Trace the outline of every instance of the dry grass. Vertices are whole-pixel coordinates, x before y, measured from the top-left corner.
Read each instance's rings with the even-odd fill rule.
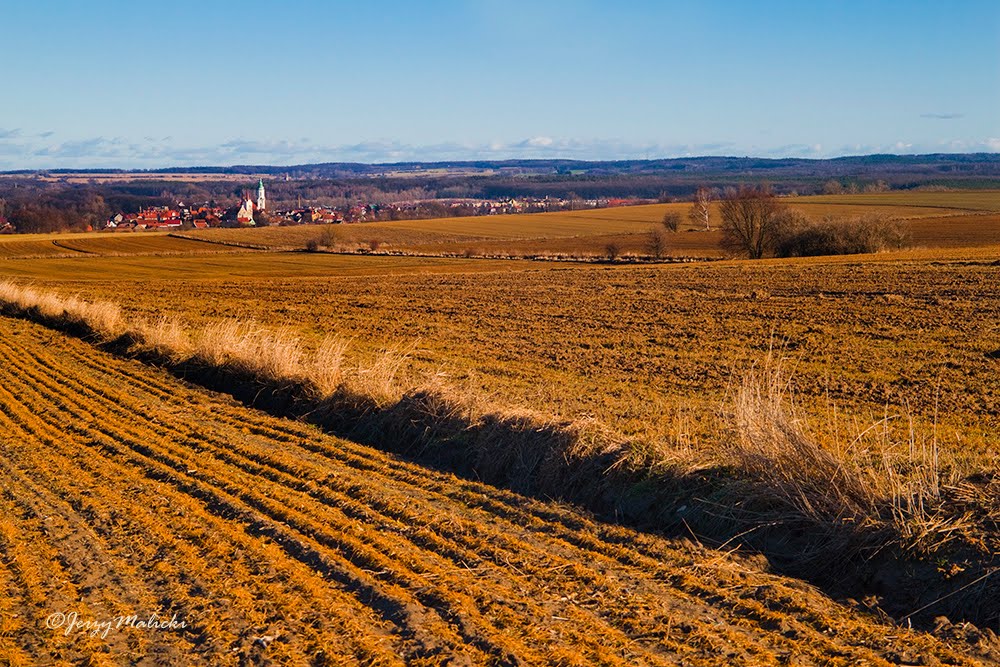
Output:
[[[731,438],[727,441],[726,459],[735,463],[737,469],[757,480],[768,490],[769,496],[805,517],[819,523],[863,520],[874,512],[877,504],[876,494],[853,462],[821,447],[807,431],[804,421],[795,415],[794,405],[789,401],[790,387],[781,367],[770,362],[745,374],[737,387],[731,403]]]
[[[127,325],[119,307],[109,302],[87,302],[75,296],[63,297],[53,292],[39,290],[30,286],[24,287],[8,281],[2,281],[0,285],[0,303],[26,314],[30,314],[47,323],[67,323],[88,328],[102,340],[110,340],[118,337],[125,333]]]
[[[340,391],[350,392],[373,400],[380,405],[398,399],[401,394],[399,375],[413,349],[409,346],[390,347],[353,367],[345,365],[346,340],[333,336],[326,338],[313,352],[307,352],[301,338],[289,327],[269,328],[254,321],[229,318],[191,327],[178,318],[165,316],[151,319],[144,317],[126,318],[116,305],[105,302],[89,303],[74,296],[66,298],[55,293],[5,281],[0,283],[0,303],[11,313],[36,319],[48,325],[80,327],[88,334],[104,342],[127,338],[131,351],[151,353],[171,363],[195,362],[207,367],[232,370],[271,383],[304,383],[315,396],[328,397]]]
[[[183,360],[190,355],[192,347],[191,338],[178,319],[165,316],[150,321],[143,318],[136,319],[132,325],[125,328],[125,332],[132,334],[134,349],[150,351],[176,361]]]
[[[311,379],[319,398],[325,398],[335,393],[342,385],[345,379],[345,358],[350,345],[349,340],[336,336],[327,336],[322,341],[311,358],[311,365],[308,370],[308,375]]]
[[[890,415],[863,429],[853,428],[849,439],[830,442],[811,429],[807,419],[795,406],[793,373],[789,373],[781,362],[769,355],[765,362],[746,373],[736,387],[724,417],[729,423],[730,436],[726,443],[724,464],[733,466],[756,485],[760,502],[774,506],[778,516],[848,533],[889,532],[902,548],[924,554],[934,554],[968,527],[969,515],[943,512],[943,487],[958,481],[958,470],[943,470],[937,437],[920,434],[910,415]],[[843,432],[843,424],[833,424],[832,431]]]
[[[382,350],[356,368],[353,373],[348,375],[344,384],[347,389],[354,393],[374,400],[376,404],[381,406],[399,399],[401,394],[400,381],[400,373],[406,364],[413,350],[413,345],[395,345]],[[319,386],[318,382],[310,378],[313,386]]]

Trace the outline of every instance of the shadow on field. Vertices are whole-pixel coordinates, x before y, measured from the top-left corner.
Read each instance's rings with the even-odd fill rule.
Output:
[[[970,536],[959,531],[932,550],[906,549],[920,540],[900,534],[892,498],[857,504],[850,510],[836,500],[850,495],[836,485],[850,481],[838,468],[824,474],[821,459],[799,460],[803,449],[786,451],[799,464],[791,470],[819,491],[802,496],[803,484],[792,485],[793,503],[778,493],[766,467],[733,465],[709,467],[692,460],[670,459],[647,443],[623,441],[594,423],[548,420],[536,414],[476,410],[443,388],[423,387],[391,400],[350,391],[348,384],[321,398],[308,382],[270,379],[240,363],[209,363],[192,356],[180,361],[137,338],[142,332],[125,333],[105,343],[83,319],[70,317],[63,305],[46,313],[37,306],[0,305],[0,313],[30,320],[90,341],[100,349],[163,368],[182,380],[232,396],[246,406],[316,424],[332,434],[405,457],[418,463],[535,498],[568,502],[593,512],[603,520],[668,535],[695,539],[712,546],[764,555],[773,571],[807,580],[835,598],[857,600],[856,606],[896,620],[986,646],[1000,656],[1000,647],[993,632],[974,627],[995,627],[1000,621],[1000,583],[997,538],[1000,533],[1000,475],[982,475],[946,489],[927,522],[915,525],[934,534],[951,531],[953,516],[976,528]],[[802,511],[802,504],[833,497],[833,511]]]
[[[597,428],[564,422],[540,423],[535,416],[484,414],[471,423],[463,407],[436,390],[411,391],[393,404],[380,405],[370,398],[342,391],[321,401],[310,399],[306,386],[290,383],[276,386],[237,369],[210,367],[194,362],[171,363],[153,354],[140,353],[142,360],[161,366],[180,379],[231,396],[243,404],[275,416],[301,419],[334,435],[383,450],[436,469],[540,499],[565,501],[587,509],[603,520],[675,537],[691,538],[711,546],[764,555],[772,571],[808,581],[831,596],[905,625],[957,635],[964,641],[996,642],[995,635],[975,627],[995,627],[1000,619],[1000,585],[995,554],[958,541],[945,557],[919,558],[898,548],[899,538],[886,528],[860,527],[849,521],[841,524],[811,522],[777,507],[753,479],[730,467],[651,466],[634,460]],[[1000,479],[968,479],[960,495],[1000,498]],[[118,354],[128,354],[128,342],[120,341],[102,346]],[[967,512],[960,497],[954,497],[948,511]],[[991,517],[980,517],[982,523],[995,522]]]

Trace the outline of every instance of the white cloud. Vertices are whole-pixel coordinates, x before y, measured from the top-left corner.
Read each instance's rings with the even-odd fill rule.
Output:
[[[614,139],[563,139],[540,135],[512,141],[496,140],[480,144],[450,142],[428,145],[416,145],[385,139],[345,144],[323,144],[301,138],[290,140],[264,140],[235,138],[210,146],[181,146],[172,137],[148,138],[136,141],[115,137],[97,137],[56,141],[49,134],[28,136],[17,130],[2,130],[0,134],[0,170],[60,168],[153,168],[177,166],[224,166],[240,164],[292,165],[325,162],[365,162],[442,161],[520,159],[551,159],[610,160],[705,156],[735,156],[824,158],[836,156],[881,153],[1000,152],[1000,138],[993,137],[977,141],[943,140],[933,144],[918,144],[902,141],[886,144],[854,144],[831,148],[822,143],[801,143],[772,146],[746,145],[727,141],[704,143],[637,143]]]

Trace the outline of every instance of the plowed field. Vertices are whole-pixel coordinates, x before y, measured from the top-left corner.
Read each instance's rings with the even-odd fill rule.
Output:
[[[656,664],[883,664],[920,661],[972,664],[932,636],[884,625],[832,602],[806,586],[768,574],[729,555],[592,521],[579,513],[420,467],[291,421],[272,418],[187,385],[160,371],[97,351],[91,345],[27,322],[0,320],[0,622],[0,662],[7,664]],[[155,614],[187,626],[173,629],[114,628],[105,634],[45,627],[74,612],[82,622]]]

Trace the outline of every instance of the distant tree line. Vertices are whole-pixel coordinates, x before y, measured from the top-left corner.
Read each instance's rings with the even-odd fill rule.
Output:
[[[405,217],[439,217],[471,214],[467,207],[442,205],[434,199],[500,200],[510,198],[559,199],[570,202],[608,198],[637,198],[664,201],[692,201],[699,191],[718,194],[729,188],[749,187],[765,178],[774,184],[774,194],[806,194],[866,192],[923,187],[1000,187],[1000,155],[881,156],[876,155],[825,160],[738,158],[690,158],[671,160],[588,162],[565,160],[532,161],[528,160],[382,165],[345,164],[174,169],[155,173],[275,174],[271,180],[265,178],[270,206],[275,209],[320,206],[340,208],[362,205],[381,207],[398,202],[421,202],[406,211]],[[222,179],[192,182],[149,179],[112,181],[70,182],[68,173],[54,171],[43,174],[19,173],[0,177],[0,197],[5,203],[1,213],[20,231],[50,231],[85,228],[116,212],[132,213],[149,206],[210,203],[225,207],[235,204],[252,183]],[[401,215],[388,207],[379,215],[381,220]],[[701,213],[702,228],[706,228],[709,220]],[[93,175],[117,172],[104,170]]]
[[[6,219],[19,233],[41,233],[58,231],[96,229],[102,226],[113,210],[101,194],[87,190],[71,189],[29,194],[16,193],[12,196],[8,194],[0,199],[0,218]]]

